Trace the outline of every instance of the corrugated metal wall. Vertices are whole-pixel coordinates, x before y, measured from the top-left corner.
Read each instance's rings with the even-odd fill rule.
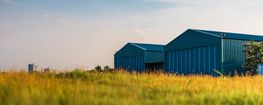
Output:
[[[207,33],[196,31],[190,30],[188,30],[185,32],[165,46],[165,70],[168,72],[180,74],[208,74],[215,75],[214,69],[219,70],[221,70],[222,55],[221,42],[221,37],[216,36],[212,35],[207,35]]]
[[[196,47],[194,48],[180,49],[172,51],[166,51],[165,56],[165,67],[167,71],[168,72],[182,74],[210,74],[215,75],[213,71],[215,69],[219,70],[221,66],[220,67],[221,63],[221,49],[220,45],[208,45],[210,46]]]
[[[223,59],[223,69],[225,73],[229,74],[229,73],[233,74],[236,69],[239,72],[243,72],[243,70],[242,66],[245,62],[245,56],[244,51],[245,47],[243,45],[248,41],[241,40],[225,39],[223,39],[223,54],[224,52]]]
[[[156,63],[163,62],[164,60],[164,52],[158,51],[151,51],[145,50],[133,45],[129,43],[127,44],[117,52],[115,53],[114,58],[114,67],[117,69],[125,69],[129,71],[134,70],[138,72],[140,72],[147,69],[146,67],[146,63]]]
[[[144,57],[145,51],[129,43],[127,44],[117,52],[116,53],[114,56],[114,67],[117,69],[127,69],[128,71],[135,70],[139,72],[140,72],[140,71],[145,69],[145,59]]]
[[[235,69],[240,73],[244,72],[244,68],[241,66],[245,63],[244,44],[249,40],[255,40],[262,41],[262,37],[256,36],[258,37],[252,36],[230,33],[218,32],[208,31],[192,30],[190,29],[185,32],[169,43],[164,47],[165,51],[165,70],[168,72],[182,74],[215,74],[212,70],[216,69],[226,74],[234,74]]]
[[[145,69],[144,55],[135,55],[131,56],[115,56],[115,68],[118,69],[126,69],[130,71],[133,70],[137,70],[135,71],[140,72]]]

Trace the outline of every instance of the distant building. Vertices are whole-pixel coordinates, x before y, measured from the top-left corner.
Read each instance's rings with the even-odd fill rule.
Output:
[[[183,33],[179,36],[173,40],[164,47],[165,53],[165,68],[166,72],[181,74],[202,74],[217,75],[213,70],[218,70],[225,74],[229,74],[229,73],[233,74],[237,69],[239,73],[244,72],[244,68],[241,67],[245,62],[245,56],[244,51],[246,42],[251,41],[263,41],[263,36],[261,36],[242,34],[225,32],[211,31],[191,29],[189,29]]]
[[[164,57],[164,48],[163,50],[164,45],[149,44],[135,43],[129,43],[125,45],[125,46],[115,53],[114,58],[114,65],[115,69],[125,69],[129,71],[134,70],[138,72],[142,72],[144,70],[159,70],[163,69]]]
[[[31,73],[35,71],[35,64],[28,64],[28,72]]]

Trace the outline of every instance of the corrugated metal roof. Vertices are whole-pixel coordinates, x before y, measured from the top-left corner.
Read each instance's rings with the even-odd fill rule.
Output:
[[[155,44],[151,44],[139,43],[129,43],[144,50],[151,51],[164,51],[164,45]]]
[[[237,33],[227,32],[213,31],[203,30],[193,29],[189,29],[191,30],[199,32],[210,35],[219,37],[232,39],[245,40],[252,40],[259,41],[263,41],[263,36],[257,35],[245,34]]]

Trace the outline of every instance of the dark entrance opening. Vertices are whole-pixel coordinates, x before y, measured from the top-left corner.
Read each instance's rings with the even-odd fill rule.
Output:
[[[163,67],[164,63],[162,62],[156,62],[154,63],[146,63],[146,71],[152,72],[159,71],[163,70]]]

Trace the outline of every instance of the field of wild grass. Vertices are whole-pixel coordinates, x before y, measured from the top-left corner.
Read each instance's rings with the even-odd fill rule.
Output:
[[[144,105],[151,105],[149,104],[162,105],[174,104],[181,105],[228,105],[263,105],[263,77],[259,76],[247,77],[218,77],[216,78],[208,76],[179,76],[163,74],[132,74],[124,72],[105,72],[101,73],[95,72],[89,72],[73,71],[75,72],[61,73],[34,73],[30,74],[23,72],[12,72],[0,73],[0,105],[137,105],[135,104]]]

